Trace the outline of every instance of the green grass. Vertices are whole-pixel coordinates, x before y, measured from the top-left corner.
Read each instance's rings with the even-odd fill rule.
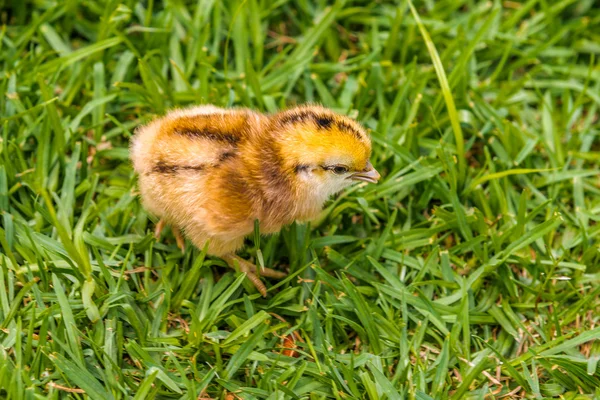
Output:
[[[244,399],[384,399],[600,398],[600,63],[600,9],[594,0],[473,1],[469,0],[377,1],[242,0],[104,1],[0,1],[0,351],[0,398],[18,399],[49,398],[98,399],[195,398]],[[264,300],[242,276],[190,246],[182,255],[170,233],[158,244],[152,236],[154,222],[139,205],[135,176],[128,160],[128,142],[136,126],[172,107],[202,103],[249,107],[268,112],[310,100],[357,118],[373,132],[373,163],[385,177],[379,185],[354,187],[330,202],[322,217],[310,226],[294,225],[272,237],[249,238],[245,258],[263,258],[266,265],[289,269],[290,279],[268,282],[269,296]],[[296,332],[296,358],[283,353],[284,338]]]

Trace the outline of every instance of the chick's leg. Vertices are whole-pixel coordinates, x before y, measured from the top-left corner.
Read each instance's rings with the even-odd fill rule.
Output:
[[[176,240],[177,246],[183,253],[185,249],[185,240],[180,230],[175,226],[171,224],[171,230]],[[155,227],[155,239],[159,240],[162,233],[167,224],[165,219],[161,218]]]
[[[175,226],[171,226],[171,229],[176,240],[177,246],[183,253],[185,250],[185,240],[180,230]]]
[[[236,261],[240,271],[246,273],[247,277],[254,285],[264,298],[267,294],[267,289],[257,274],[258,268],[253,264],[233,254],[229,254],[221,257],[232,268],[236,269]],[[259,272],[261,275],[277,279],[281,279],[288,275],[286,273],[268,268],[261,268]]]
[[[157,224],[156,224],[154,233],[157,240],[160,239],[161,234],[163,230],[166,225],[166,220],[161,218]]]

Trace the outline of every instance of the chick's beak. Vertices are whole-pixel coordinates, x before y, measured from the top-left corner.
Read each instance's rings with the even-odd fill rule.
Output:
[[[363,181],[371,183],[377,183],[380,178],[380,175],[377,170],[375,170],[369,160],[364,170],[355,173],[350,176],[351,179],[357,181]]]

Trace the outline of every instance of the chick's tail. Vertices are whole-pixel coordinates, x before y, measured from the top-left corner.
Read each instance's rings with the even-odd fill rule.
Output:
[[[131,140],[130,147],[130,158],[132,161],[134,169],[138,174],[142,174],[151,170],[153,163],[153,156],[152,147],[159,133],[160,124],[160,120],[155,120],[146,125],[137,128],[134,135]]]

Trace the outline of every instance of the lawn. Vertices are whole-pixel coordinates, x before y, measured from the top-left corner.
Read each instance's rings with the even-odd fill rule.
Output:
[[[0,0],[0,397],[12,399],[168,399],[464,399],[523,398],[600,399],[600,8],[595,0],[476,1],[472,0],[327,1],[323,0],[146,0]],[[374,146],[372,161],[383,177],[378,185],[356,185],[329,202],[321,217],[309,225],[294,224],[275,236],[251,236],[241,256],[290,272],[284,281],[265,280],[270,293],[263,299],[244,276],[189,245],[182,254],[169,230],[158,243],[152,235],[156,221],[142,209],[127,149],[135,127],[176,106],[209,103],[221,106],[244,106],[270,113],[303,102],[316,102],[356,118],[370,130]]]

